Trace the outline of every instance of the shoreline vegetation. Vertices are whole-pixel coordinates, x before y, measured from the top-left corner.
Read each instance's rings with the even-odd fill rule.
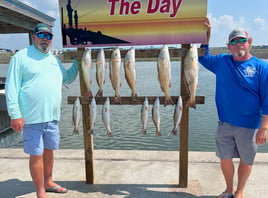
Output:
[[[157,56],[159,49],[155,48],[145,48],[141,49],[137,49],[136,53],[137,61],[154,61]],[[68,49],[60,51],[53,51],[53,54],[57,55],[64,63],[72,62],[75,58],[80,56],[81,58],[81,51],[78,51],[80,50],[75,48],[73,49]],[[253,46],[251,49],[251,54],[259,58],[264,59],[268,59],[268,46]],[[14,54],[13,52],[7,51],[0,51],[0,64],[8,64],[10,60],[10,59]],[[230,53],[227,47],[210,47],[210,54]],[[180,60],[180,56],[176,57],[177,53],[176,48],[171,47],[170,50],[170,54],[171,60],[175,61]],[[98,50],[93,48],[92,50],[92,54],[93,62],[97,54]],[[112,51],[113,48],[107,48],[105,53],[106,58],[107,60],[110,54],[109,51]],[[124,55],[127,50],[122,50],[122,52],[121,56],[124,57]]]

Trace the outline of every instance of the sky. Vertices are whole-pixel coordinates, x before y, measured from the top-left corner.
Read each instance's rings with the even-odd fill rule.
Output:
[[[248,0],[208,0],[207,15],[210,20],[212,27],[211,37],[210,44],[211,47],[225,47],[226,45],[228,34],[235,28],[241,27],[246,29],[251,37],[253,38],[253,45],[268,45],[268,23],[267,0],[258,0],[254,1]],[[52,49],[62,49],[61,41],[60,24],[59,9],[58,5],[57,0],[47,0],[43,1],[29,0],[18,0],[56,19],[53,29],[54,36]],[[5,48],[10,49],[14,51],[17,49],[21,49],[28,46],[29,42],[27,34],[0,34],[0,48]]]

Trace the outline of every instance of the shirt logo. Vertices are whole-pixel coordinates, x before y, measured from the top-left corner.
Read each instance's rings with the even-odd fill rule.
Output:
[[[252,66],[248,66],[244,71],[244,72],[247,78],[248,77],[253,77],[256,72],[256,68]]]

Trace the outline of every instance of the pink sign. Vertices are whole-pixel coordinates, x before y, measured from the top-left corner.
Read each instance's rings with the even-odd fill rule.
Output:
[[[178,44],[201,43],[205,41],[206,37],[204,25],[205,18],[207,14],[207,0],[59,0],[60,5],[63,43],[63,47],[79,47],[102,46],[120,46],[143,45]]]

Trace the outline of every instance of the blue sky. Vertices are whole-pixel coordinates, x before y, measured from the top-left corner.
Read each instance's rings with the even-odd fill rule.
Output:
[[[258,0],[254,1],[246,0],[208,0],[208,9],[207,14],[211,22],[212,26],[212,33],[210,45],[215,47],[226,46],[227,39],[229,32],[233,29],[238,27],[242,27],[246,29],[251,37],[253,37],[253,45],[261,45],[268,44],[268,21],[267,0]],[[57,0],[33,1],[35,0],[19,0],[22,2],[56,19],[55,25],[53,29],[55,36],[53,40],[53,48],[58,49],[62,48],[61,41],[60,27],[59,14],[59,10]],[[18,35],[0,35],[0,48],[8,48],[12,50],[19,49],[26,47],[29,43],[27,34],[20,34]]]

